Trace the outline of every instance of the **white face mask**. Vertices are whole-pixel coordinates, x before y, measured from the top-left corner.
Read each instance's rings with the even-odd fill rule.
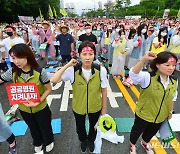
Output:
[[[121,35],[121,38],[124,39],[125,37],[125,35]]]
[[[90,33],[91,31],[91,29],[86,29],[86,33]]]
[[[163,37],[167,35],[167,33],[166,32],[162,32],[161,35],[162,37],[163,35]]]
[[[143,33],[143,34],[147,32],[147,29],[142,29],[141,33]]]
[[[116,32],[119,32],[121,30],[118,28],[117,27]]]

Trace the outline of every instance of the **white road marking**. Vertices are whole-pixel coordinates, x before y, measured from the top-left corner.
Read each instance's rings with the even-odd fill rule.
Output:
[[[69,90],[72,90],[72,87],[70,81],[69,81],[65,82],[65,83],[63,92],[61,104],[60,111],[67,111],[68,106],[69,94]]]
[[[61,94],[52,94],[54,95],[49,95],[47,98],[47,102],[49,106],[51,106],[52,100],[55,99],[60,99],[61,98]]]

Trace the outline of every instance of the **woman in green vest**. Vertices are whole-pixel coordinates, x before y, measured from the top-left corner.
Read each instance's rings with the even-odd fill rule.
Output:
[[[154,153],[150,146],[149,142],[151,139],[157,132],[164,121],[171,118],[173,110],[174,104],[173,102],[177,100],[177,81],[172,75],[175,69],[177,62],[177,57],[173,53],[169,52],[162,52],[158,54],[152,52],[148,52],[130,71],[129,75],[135,84],[140,84],[141,87],[139,100],[138,100],[135,113],[135,119],[134,124],[131,131],[130,138],[130,154],[136,154],[136,149],[135,145],[140,135],[142,135],[142,139],[141,144],[148,154],[154,154]],[[141,70],[143,66],[148,60],[152,60],[150,66],[153,72],[142,72]]]
[[[107,91],[107,73],[105,68],[93,63],[96,52],[95,46],[89,41],[84,41],[79,47],[78,52],[82,62],[78,63],[75,59],[73,59],[58,71],[54,74],[50,80],[51,82],[56,83],[62,81],[66,81],[70,80],[71,84],[72,84],[73,92],[72,107],[76,122],[76,127],[78,136],[81,143],[81,150],[84,154],[88,144],[90,152],[94,152],[94,142],[96,137],[96,133],[95,126],[99,118],[100,114],[106,114]],[[86,132],[85,125],[86,115],[88,115],[90,127],[89,130],[88,136]]]
[[[49,78],[45,70],[45,69],[40,68],[40,67],[36,60],[32,51],[29,47],[28,45],[22,44],[17,44],[10,49],[9,54],[12,57],[14,65],[13,68],[10,69],[4,73],[0,76],[0,83],[5,82],[13,81],[15,83],[25,83],[27,82],[36,83],[37,85],[40,96],[40,102],[34,102],[27,100],[27,103],[21,104],[18,105],[19,109],[20,112],[22,117],[30,129],[31,134],[33,139],[33,143],[35,152],[40,152],[42,149],[43,144],[46,148],[46,152],[48,152],[52,150],[54,146],[54,139],[52,131],[51,122],[51,112],[47,103],[46,97],[50,94],[51,90],[52,90]]]

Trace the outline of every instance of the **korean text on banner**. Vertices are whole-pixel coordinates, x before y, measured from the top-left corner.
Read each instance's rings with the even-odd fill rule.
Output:
[[[36,83],[14,83],[12,84],[7,84],[6,87],[7,92],[9,101],[11,105],[18,104],[26,103],[27,101],[28,100],[34,102],[38,102],[40,101],[40,97]]]

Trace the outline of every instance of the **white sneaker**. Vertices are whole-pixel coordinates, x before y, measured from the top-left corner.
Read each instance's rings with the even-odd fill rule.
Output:
[[[46,152],[50,152],[54,147],[54,142],[50,143],[50,144],[46,146]]]
[[[42,151],[42,145],[40,146],[36,146],[34,147],[34,151],[37,153]]]
[[[137,154],[136,150],[136,146],[134,146],[130,145],[130,154]]]
[[[154,150],[153,152],[151,145],[149,143],[145,144],[141,141],[141,143],[142,147],[146,150],[147,154],[154,154]]]

